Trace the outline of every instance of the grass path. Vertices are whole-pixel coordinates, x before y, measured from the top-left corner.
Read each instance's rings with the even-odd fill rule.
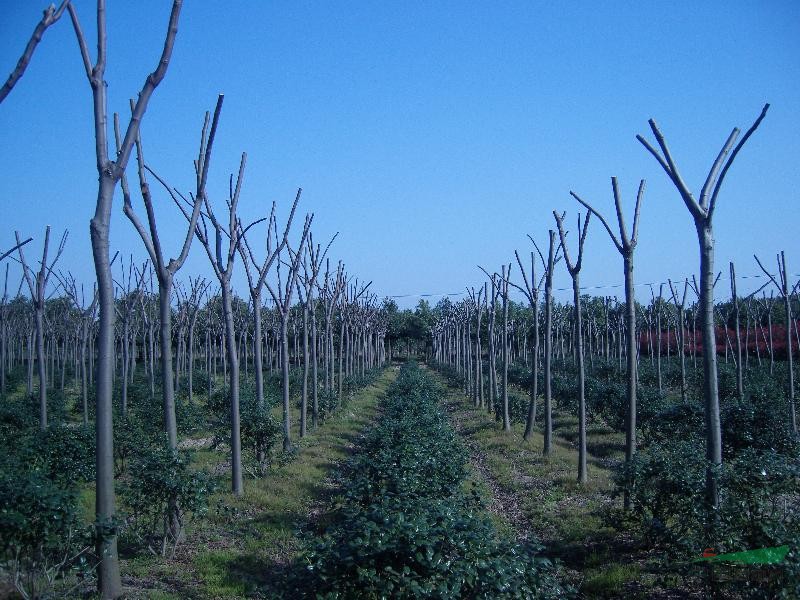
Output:
[[[297,442],[297,453],[273,465],[263,478],[245,480],[245,493],[238,500],[225,491],[212,497],[210,514],[188,531],[187,540],[179,549],[174,560],[141,557],[123,562],[123,582],[131,598],[250,598],[259,590],[263,597],[269,597],[269,586],[275,575],[291,563],[300,549],[296,533],[319,513],[333,487],[330,478],[331,470],[349,454],[362,430],[373,420],[380,399],[396,376],[396,369],[385,370],[376,382],[354,395],[345,409],[324,423],[318,431]],[[224,459],[225,454],[202,449],[197,459],[209,465]],[[226,474],[219,477],[220,489],[227,491],[230,477]]]

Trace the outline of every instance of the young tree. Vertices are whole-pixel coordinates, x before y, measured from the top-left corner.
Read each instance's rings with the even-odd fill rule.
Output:
[[[588,203],[583,200],[575,192],[570,192],[575,199],[600,219],[615,246],[623,259],[623,264],[626,306],[625,317],[626,332],[627,384],[626,445],[625,464],[630,465],[636,451],[637,383],[637,346],[636,313],[634,279],[634,253],[638,240],[640,209],[645,187],[645,180],[640,180],[634,211],[633,226],[629,237],[622,209],[621,198],[617,178],[612,176],[611,180],[619,231],[619,236],[615,235],[605,218]],[[629,509],[630,501],[629,494],[625,493],[624,506]]]
[[[312,429],[317,430],[319,416],[316,356],[317,336],[314,291],[322,264],[331,245],[338,235],[338,231],[332,238],[322,253],[320,244],[314,245],[312,232],[309,231],[305,255],[302,263],[303,274],[300,280],[305,294],[303,298],[298,288],[298,295],[303,307],[303,375],[301,398],[301,438],[306,434],[306,428],[308,396],[308,381],[311,370],[310,359],[313,352],[314,357],[312,401]],[[311,354],[309,350],[309,332],[311,335]],[[311,330],[309,331],[309,323],[311,323]]]
[[[677,335],[678,348],[681,370],[681,394],[682,402],[687,403],[687,391],[685,361],[685,334],[686,330],[684,326],[687,294],[689,287],[688,277],[684,282],[684,291],[679,302],[677,291],[670,279],[668,283],[672,295],[672,299],[677,311],[678,337]]]
[[[556,246],[555,240],[556,233],[552,230],[548,230],[549,243],[547,260],[544,266],[545,288],[545,355],[544,360],[545,408],[543,455],[548,456],[552,451],[552,386],[551,373],[553,349],[553,281],[554,267],[560,259],[559,253],[562,247],[561,242]]]
[[[203,202],[204,210],[194,230],[205,250],[221,288],[223,318],[225,329],[224,341],[227,359],[229,383],[231,426],[231,484],[233,495],[240,496],[243,492],[241,445],[239,360],[238,356],[233,311],[233,295],[231,283],[235,258],[243,236],[250,227],[263,220],[256,221],[243,229],[237,216],[237,212],[247,155],[243,152],[234,186],[231,176],[231,185],[227,201],[228,215],[228,222],[224,225],[217,219],[207,195]],[[209,222],[213,229],[214,241],[212,242],[208,229]],[[228,239],[227,249],[223,255],[223,237]],[[188,213],[184,212],[184,216],[189,218]]]
[[[277,271],[277,286],[272,285],[269,281],[265,282],[268,290],[278,311],[280,319],[280,332],[282,387],[284,435],[283,448],[286,452],[292,451],[290,426],[291,422],[290,409],[288,324],[290,313],[292,297],[296,286],[304,247],[314,215],[307,215],[299,244],[297,250],[293,251],[287,242],[285,246],[288,251],[289,258],[285,283],[281,277],[281,268],[280,253],[278,254]],[[298,189],[296,203],[302,189]],[[288,236],[288,227],[285,235]],[[278,248],[277,238],[275,242]]]
[[[24,243],[20,241],[19,233],[15,231],[19,260],[22,267],[24,279],[28,286],[34,311],[35,327],[36,358],[39,382],[39,387],[40,429],[45,430],[48,424],[47,407],[47,377],[44,342],[44,316],[46,299],[45,295],[47,284],[53,268],[62,254],[67,239],[68,231],[64,232],[58,247],[56,255],[48,266],[48,255],[50,232],[49,224],[46,228],[44,246],[39,270],[35,275],[35,284],[32,276],[33,271],[27,264],[22,247]]]
[[[242,243],[238,248],[243,261],[253,308],[253,322],[254,328],[253,343],[256,390],[256,402],[259,409],[264,407],[263,368],[262,343],[262,294],[267,275],[276,259],[279,259],[281,252],[288,242],[288,236],[300,196],[300,190],[298,190],[287,221],[283,236],[279,243],[277,237],[277,223],[275,213],[276,206],[273,202],[268,222],[266,236],[266,249],[264,261],[259,263],[254,254],[246,236],[242,236]]]
[[[737,144],[740,129],[734,128],[711,167],[701,190],[699,200],[695,198],[680,174],[662,133],[655,121],[650,118],[649,123],[661,152],[640,135],[636,137],[658,162],[675,186],[694,221],[700,252],[700,306],[703,346],[703,361],[706,437],[706,457],[708,462],[706,476],[706,498],[709,515],[714,515],[719,504],[719,468],[722,462],[722,448],[714,319],[714,249],[713,216],[721,186],[730,167],[741,149],[766,116],[770,104],[766,104],[757,119]]]
[[[529,440],[532,435],[535,424],[537,413],[538,383],[539,344],[539,297],[545,278],[544,274],[536,283],[535,255],[532,251],[530,255],[531,260],[530,281],[517,251],[515,249],[515,255],[523,280],[524,288],[509,281],[509,283],[524,293],[529,302],[533,315],[533,357],[531,367],[530,397],[524,436],[524,440]],[[543,263],[544,259],[539,251],[538,247],[535,247]]]
[[[573,295],[575,326],[576,330],[575,335],[578,374],[579,428],[579,450],[578,481],[582,484],[586,483],[587,479],[586,419],[585,400],[585,387],[584,356],[582,334],[582,320],[579,275],[582,265],[585,240],[592,211],[587,212],[586,217],[582,224],[580,214],[578,218],[578,247],[577,260],[573,263],[570,257],[566,243],[566,233],[563,226],[563,217],[552,211],[557,224],[565,261],[573,283]]]
[[[206,113],[201,135],[200,148],[195,164],[196,176],[196,190],[190,207],[191,213],[184,209],[173,190],[159,177],[153,173],[156,178],[167,190],[188,221],[188,228],[178,257],[166,259],[161,245],[150,187],[146,175],[147,167],[144,158],[141,137],[138,132],[135,138],[139,184],[147,218],[147,229],[135,212],[125,176],[122,177],[123,205],[124,214],[131,222],[142,240],[155,272],[159,290],[159,302],[162,400],[164,427],[171,448],[177,449],[177,424],[175,410],[175,385],[173,377],[172,328],[172,309],[171,304],[174,276],[187,259],[202,206],[206,200],[206,185],[212,149],[224,95],[219,95],[209,131],[209,112]],[[115,129],[120,144],[118,122],[115,114]]]
[[[778,275],[781,283],[776,280],[774,275],[768,272],[756,255],[754,257],[759,266],[778,290],[784,301],[787,357],[787,389],[789,417],[789,423],[793,434],[797,436],[798,432],[795,408],[792,338],[791,340],[793,318],[792,314],[790,286],[788,278],[789,274],[786,265],[785,253],[781,251],[777,258]],[[770,340],[770,352],[772,358],[772,345]],[[771,305],[769,311],[771,320]],[[769,328],[771,332],[771,321]]]

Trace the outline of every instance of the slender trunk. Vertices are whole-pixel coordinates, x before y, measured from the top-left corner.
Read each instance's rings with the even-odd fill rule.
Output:
[[[309,308],[310,304],[308,296],[306,299],[305,305],[303,308],[303,370],[301,400],[301,417],[300,437],[306,436],[307,420],[308,388],[309,366]]]
[[[44,325],[43,321],[44,315],[44,305],[36,307],[35,314],[36,332],[35,330],[37,363],[39,383],[39,388],[38,392],[40,413],[40,429],[45,430],[48,424],[47,405],[47,378],[44,345]],[[790,334],[788,338],[791,343]]]
[[[225,342],[227,357],[231,414],[231,457],[232,479],[232,491],[235,496],[241,496],[243,492],[243,486],[241,452],[241,437],[239,400],[240,396],[239,381],[239,369],[236,345],[232,305],[232,295],[229,281],[222,281],[223,310],[225,323]]]
[[[99,590],[102,598],[116,598],[122,594],[122,590],[117,549],[117,537],[114,529],[109,527],[116,515],[114,482],[113,419],[114,323],[115,314],[113,285],[109,253],[109,228],[113,195],[116,182],[107,171],[101,170],[96,212],[90,223],[90,231],[92,250],[98,289],[99,323],[95,383],[96,389],[96,488],[97,556],[101,557],[97,569]],[[102,112],[105,107],[98,107],[96,99],[96,113]]]
[[[539,311],[538,298],[534,296],[531,303],[531,307],[533,312],[533,358],[531,366],[530,401],[524,436],[524,440],[528,440],[532,435],[535,424],[537,413],[538,381],[539,339],[539,323],[538,319]]]
[[[317,333],[316,306],[316,302],[312,302],[311,309],[311,321],[312,377],[312,427],[315,431],[319,425],[318,383],[318,338]]]
[[[578,375],[578,396],[579,439],[578,481],[582,484],[587,483],[587,458],[586,435],[585,392],[584,359],[584,355],[582,335],[582,320],[580,299],[579,276],[577,272],[573,276],[573,295],[575,314],[576,338],[576,352]]]
[[[627,365],[627,403],[626,426],[626,448],[625,457],[626,465],[630,465],[635,455],[637,446],[636,433],[637,409],[637,343],[633,253],[633,249],[628,253],[623,255],[626,305],[625,321],[627,332],[627,347],[626,351]],[[626,490],[623,501],[625,509],[630,509],[630,494]]]
[[[289,377],[289,356],[288,352],[289,348],[288,339],[288,308],[287,313],[281,314],[281,349],[282,386],[283,408],[283,427],[284,431],[283,448],[284,452],[290,452],[292,448],[290,426],[291,425],[290,412]]]
[[[159,300],[160,334],[162,401],[164,430],[167,435],[169,445],[173,449],[177,448],[177,427],[175,407],[175,394],[172,364],[172,348],[171,307],[170,303],[172,282],[170,278],[159,278]]]

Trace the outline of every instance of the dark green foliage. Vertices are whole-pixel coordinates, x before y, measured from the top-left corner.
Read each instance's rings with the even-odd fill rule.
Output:
[[[283,432],[281,424],[273,415],[270,406],[258,406],[253,398],[244,403],[240,408],[241,416],[241,436],[243,447],[250,449],[256,457],[267,457],[272,449],[282,437]]]
[[[178,432],[183,435],[195,435],[206,430],[208,421],[208,416],[204,406],[196,402],[189,403],[186,399],[176,400],[176,416]]]
[[[93,528],[80,522],[76,493],[71,489],[65,489],[42,473],[20,471],[10,472],[5,464],[0,474],[0,571],[4,571],[13,579],[18,590],[23,591],[30,597],[41,597],[45,593],[54,589],[68,573],[75,571],[87,576],[92,569]]]
[[[677,549],[691,556],[708,545],[728,552],[785,544],[787,539],[800,535],[800,526],[795,517],[799,490],[800,464],[797,456],[789,457],[771,450],[747,448],[723,464],[720,474],[720,506],[715,529],[708,528],[704,497],[706,463],[701,439],[667,439],[652,443],[646,450],[638,452],[629,470],[621,466],[617,481],[620,488],[628,487],[631,491],[632,509],[653,534]]]
[[[12,399],[4,399],[0,404],[0,436],[4,440],[10,441],[28,429],[38,426],[38,398],[28,397],[20,397]]]
[[[518,547],[499,540],[477,495],[464,490],[466,451],[435,403],[442,393],[431,379],[412,363],[405,366],[390,390],[379,423],[369,432],[342,477],[340,499],[334,524],[308,548],[302,559],[306,574],[295,579],[296,586],[306,586],[321,598],[466,598],[563,598],[566,592],[560,585],[548,560],[536,557],[537,546]]]
[[[177,540],[169,538],[169,520],[173,515],[181,527],[189,515],[198,516],[207,511],[209,495],[214,491],[213,481],[208,474],[190,470],[190,452],[172,450],[166,443],[139,449],[131,461],[120,494],[127,517],[123,538],[135,545],[142,544],[154,552],[154,548],[159,548],[159,553],[164,554],[167,544],[175,544]]]
[[[65,487],[76,485],[80,483],[93,481],[95,477],[95,433],[93,427],[83,426],[76,426],[52,425],[43,432],[37,432],[31,438],[30,442],[36,449],[34,464],[45,473],[52,480],[61,482]]]

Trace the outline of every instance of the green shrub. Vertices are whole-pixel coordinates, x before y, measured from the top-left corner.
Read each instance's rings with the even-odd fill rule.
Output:
[[[207,511],[209,495],[214,491],[213,481],[209,474],[190,470],[190,453],[186,451],[174,451],[165,444],[140,449],[132,459],[120,493],[126,516],[123,540],[134,546],[144,546],[155,554],[165,555],[168,547],[175,548],[179,541],[179,533],[187,518],[202,515]]]
[[[78,572],[85,576],[89,574],[92,562],[93,531],[80,521],[76,492],[61,486],[40,472],[24,470],[24,465],[13,466],[5,460],[0,470],[0,573],[8,577],[19,592],[28,597],[40,597],[72,586],[64,581],[69,574]]]

